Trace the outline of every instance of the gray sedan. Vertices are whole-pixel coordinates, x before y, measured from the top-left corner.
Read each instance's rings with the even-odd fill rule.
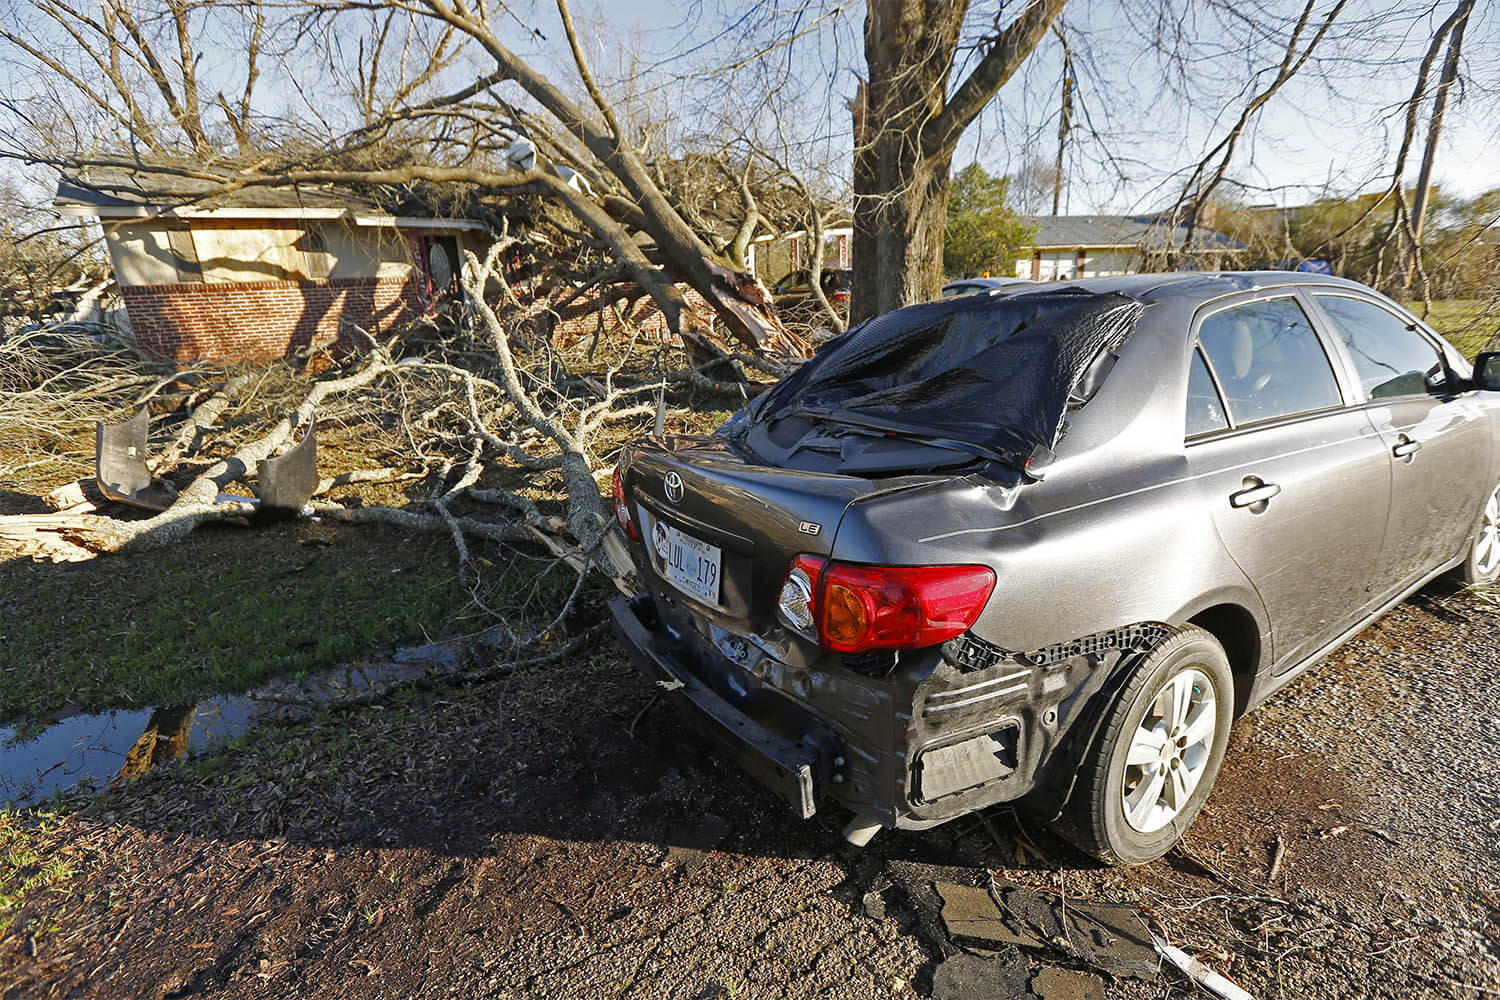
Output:
[[[1261,273],[1107,277],[951,299],[886,314],[845,333],[710,437],[650,438],[626,448],[615,477],[615,514],[639,591],[613,604],[617,629],[636,662],[722,752],[806,816],[833,805],[854,813],[844,835],[861,844],[882,827],[923,829],[995,803],[1021,801],[1081,847],[1112,863],[1143,863],[1167,851],[1198,814],[1221,766],[1232,722],[1435,576],[1454,570],[1475,584],[1500,576],[1500,355],[1482,355],[1474,367],[1421,321],[1366,287],[1324,275]]]

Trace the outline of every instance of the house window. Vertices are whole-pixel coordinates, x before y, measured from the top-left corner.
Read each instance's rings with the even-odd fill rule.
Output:
[[[330,277],[333,264],[333,256],[328,250],[325,232],[319,226],[306,230],[298,242],[303,255],[307,277],[312,280],[325,280]]]

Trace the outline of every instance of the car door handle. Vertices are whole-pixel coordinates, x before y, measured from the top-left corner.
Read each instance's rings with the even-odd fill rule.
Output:
[[[1235,508],[1244,508],[1266,503],[1280,493],[1282,488],[1276,483],[1264,483],[1258,486],[1242,490],[1230,495],[1230,504]]]
[[[1411,456],[1422,448],[1421,442],[1403,435],[1398,439],[1398,443],[1392,448],[1392,453],[1395,457],[1402,458]]]

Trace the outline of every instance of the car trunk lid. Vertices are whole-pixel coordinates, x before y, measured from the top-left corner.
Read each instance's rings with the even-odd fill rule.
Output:
[[[621,463],[626,502],[642,538],[647,564],[639,568],[656,579],[674,600],[689,602],[694,612],[733,632],[762,634],[775,623],[775,600],[793,557],[801,553],[829,556],[839,522],[850,502],[869,495],[912,488],[944,477],[910,476],[874,481],[860,477],[785,469],[755,462],[721,437],[682,437],[653,438],[630,446]]]

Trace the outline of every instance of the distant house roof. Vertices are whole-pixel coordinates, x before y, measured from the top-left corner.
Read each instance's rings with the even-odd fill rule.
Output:
[[[388,211],[370,197],[325,185],[256,186],[224,191],[222,183],[153,168],[89,167],[60,177],[53,207],[63,214],[114,220],[162,215],[171,218],[345,220],[361,226],[390,226],[441,229],[486,230],[486,224],[472,219],[440,218]]]
[[[1168,218],[1158,214],[1137,215],[1038,216],[1022,220],[1038,227],[1037,237],[1027,249],[1115,248],[1161,250],[1167,246],[1169,236],[1171,248],[1183,248],[1188,226],[1184,222],[1168,232]],[[1199,226],[1193,230],[1191,249],[1204,250],[1234,251],[1244,249],[1246,245],[1221,233]]]

